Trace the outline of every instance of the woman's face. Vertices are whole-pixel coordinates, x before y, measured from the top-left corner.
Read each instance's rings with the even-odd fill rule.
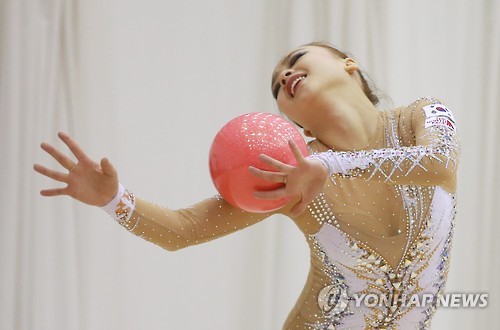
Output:
[[[273,94],[277,101],[278,107],[284,114],[307,130],[311,130],[314,123],[321,119],[322,113],[325,109],[324,97],[328,96],[337,87],[348,80],[352,80],[351,74],[358,68],[356,63],[350,58],[344,59],[335,55],[329,50],[323,47],[313,46],[305,46],[294,50],[279,63],[273,73],[272,86]]]

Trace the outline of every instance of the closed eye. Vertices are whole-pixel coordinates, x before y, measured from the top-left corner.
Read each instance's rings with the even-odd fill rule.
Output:
[[[299,51],[290,57],[289,64],[289,68],[292,68],[301,57],[307,53],[307,51]],[[272,93],[274,98],[277,99],[279,91],[280,91],[281,84],[278,82],[274,85]]]
[[[307,53],[307,51],[303,51],[295,54],[291,57],[289,65],[291,69],[292,66],[293,67],[300,58]]]

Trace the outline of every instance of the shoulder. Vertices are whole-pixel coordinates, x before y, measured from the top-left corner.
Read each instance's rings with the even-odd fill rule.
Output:
[[[432,97],[422,97],[413,102],[407,106],[403,108],[402,113],[404,113],[411,118],[412,122],[432,121],[448,119],[455,124],[455,119],[452,112],[450,108],[446,105],[439,99]]]
[[[409,108],[421,108],[427,105],[436,104],[440,104],[443,102],[439,99],[434,97],[420,97],[407,106]]]
[[[440,116],[446,116],[453,117],[452,114],[451,109],[443,103],[440,99],[432,97],[423,97],[416,100],[407,106],[405,107],[406,111],[414,113],[419,113],[427,117]]]
[[[451,110],[440,99],[433,97],[422,97],[405,106],[401,106],[393,109],[387,112],[392,124],[397,130],[400,136],[405,138],[407,143],[412,143],[418,131],[424,130],[430,127],[439,126],[447,126],[455,131],[455,119]]]
[[[428,129],[434,127],[445,127],[454,131],[456,131],[456,122],[452,110],[440,100],[436,98],[425,97],[418,99],[406,107],[404,110],[414,130],[423,129]]]

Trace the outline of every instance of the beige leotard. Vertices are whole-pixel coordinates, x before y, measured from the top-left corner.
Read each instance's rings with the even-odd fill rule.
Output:
[[[308,210],[293,220],[308,240],[311,253],[311,268],[304,288],[282,329],[399,329],[428,328],[436,307],[436,297],[442,293],[446,281],[456,205],[455,201],[456,173],[459,151],[453,114],[437,100],[423,97],[408,106],[380,112],[377,135],[365,150],[343,152],[339,155],[349,160],[349,164],[362,160],[363,166],[346,169],[345,173],[335,173],[325,184],[323,192],[309,205]],[[239,230],[263,220],[272,214],[256,214],[243,211],[232,206],[218,195],[184,209],[171,210],[137,198],[134,211],[126,221],[119,221],[131,232],[168,250],[177,250],[191,245],[203,243]],[[311,153],[327,152],[328,148],[316,140],[309,144]],[[422,305],[422,300],[415,301],[415,296],[432,298]],[[276,212],[287,214],[287,207]],[[370,296],[372,300],[360,300]]]

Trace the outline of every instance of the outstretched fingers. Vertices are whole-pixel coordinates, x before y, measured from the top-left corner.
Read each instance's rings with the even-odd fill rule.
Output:
[[[69,170],[74,166],[74,162],[67,156],[49,144],[44,142],[40,146],[43,150],[53,157],[60,165]]]
[[[281,172],[285,172],[291,168],[291,166],[273,158],[264,154],[262,154],[259,156],[259,160],[266,164],[271,166]]]
[[[35,164],[33,167],[35,171],[39,173],[57,181],[66,183],[68,175],[64,173],[57,171],[49,169],[39,164]],[[67,187],[63,187],[65,188],[61,188],[45,189],[40,191],[40,195],[49,197],[53,196],[68,195]]]
[[[280,188],[268,191],[256,191],[253,193],[254,197],[258,199],[271,200],[275,200],[283,198],[288,196],[288,194],[286,191],[286,187],[282,187]]]
[[[289,145],[294,155],[298,165],[304,162],[305,158],[302,153],[295,141],[292,139],[291,138],[288,142]]]
[[[49,189],[41,190],[40,193],[42,196],[49,197],[64,195],[69,195],[67,191],[67,188],[52,188],[54,189]]]
[[[71,138],[67,133],[63,132],[59,132],[58,135],[60,139],[64,142],[71,151],[78,161],[80,161],[86,158],[87,157],[83,150],[74,139]]]
[[[68,175],[64,173],[57,171],[49,169],[39,164],[35,164],[33,167],[35,171],[52,179],[61,182],[67,182],[67,179]]]
[[[256,168],[257,167],[249,166],[248,171],[253,175],[259,178],[269,181],[279,183],[283,183],[285,182],[286,174],[278,172],[272,171],[268,171]]]

